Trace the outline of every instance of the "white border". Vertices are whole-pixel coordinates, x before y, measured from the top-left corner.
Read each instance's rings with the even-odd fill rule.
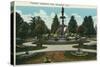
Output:
[[[55,7],[53,6],[58,7],[64,6],[66,8],[96,8],[98,6],[94,5],[88,5],[76,4],[68,4],[56,3],[45,3],[37,2],[33,2],[29,1],[31,2],[27,1],[14,1],[16,2],[16,6],[38,6],[36,5],[41,6],[49,7],[47,6]]]

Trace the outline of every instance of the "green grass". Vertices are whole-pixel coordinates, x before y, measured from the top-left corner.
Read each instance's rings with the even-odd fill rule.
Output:
[[[88,52],[88,55],[84,56],[76,56],[71,54],[71,52],[75,52],[73,51],[65,51],[64,56],[65,54],[66,59],[69,59],[69,61],[79,61],[92,60],[96,60],[96,53],[92,53]]]
[[[49,45],[56,45],[63,44],[61,45],[73,44],[78,44],[78,41],[74,40],[73,42],[72,40],[63,42],[59,42],[59,40],[57,41],[42,41],[42,44],[46,45],[44,44]],[[84,43],[88,43],[90,41],[84,41]],[[36,44],[37,42],[33,43],[31,44]]]
[[[97,48],[97,46],[95,45],[84,45],[80,48],[89,49],[91,49],[96,50]],[[72,47],[77,48],[78,48],[78,45]]]
[[[52,59],[52,60],[55,64],[55,62],[65,62],[80,61],[86,61],[95,60],[98,58],[96,56],[98,55],[96,53],[92,53],[88,52],[88,55],[84,56],[76,56],[71,54],[71,52],[75,52],[76,51],[59,51],[61,55],[61,52],[63,52],[64,56],[65,57],[62,56],[60,56],[64,58],[64,60],[59,61],[61,60],[58,61],[58,59],[61,59],[59,58],[57,59],[54,58],[53,60],[52,57],[52,56],[56,56],[57,57],[58,54],[59,56],[58,51],[56,55],[56,52],[57,51],[53,52],[53,55],[52,52],[42,52],[30,55],[30,56],[23,57],[19,56],[16,56],[16,63],[17,65],[22,64],[33,64],[37,63],[35,64],[40,63],[45,63],[43,61],[43,57],[44,59],[47,55],[50,59]]]
[[[48,47],[44,47],[43,45],[43,47],[31,46],[24,46],[22,47],[16,47],[16,52],[21,52],[34,50],[44,49]]]
[[[24,64],[30,64],[26,62],[30,60],[31,61],[32,59],[32,61],[37,59],[40,58],[46,54],[44,53],[40,52],[42,53],[36,53],[35,55],[33,54],[30,56],[25,57],[17,56],[16,57],[16,63],[17,65]]]

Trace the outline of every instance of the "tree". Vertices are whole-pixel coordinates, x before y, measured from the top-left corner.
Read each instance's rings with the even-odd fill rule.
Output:
[[[89,16],[88,18],[89,26],[90,29],[88,31],[90,35],[95,35],[96,32],[94,28],[94,23],[92,17],[93,16]]]
[[[42,17],[37,17],[35,29],[35,31],[38,41],[37,45],[38,47],[42,47],[42,40],[43,42],[42,35],[45,34],[46,34],[47,30],[47,25],[46,27],[45,22],[40,18]]]
[[[77,23],[74,17],[75,16],[71,16],[71,18],[68,24],[68,27],[69,33],[76,33],[77,27]]]
[[[95,35],[96,33],[95,29],[94,28],[94,23],[92,17],[93,16],[87,16],[89,17],[85,16],[82,26],[84,26],[85,30],[84,34],[85,32],[85,35],[89,36],[90,35]]]
[[[82,24],[85,28],[88,27],[88,17],[86,16],[85,15],[84,20]]]
[[[23,23],[24,22],[20,14],[16,12],[16,36],[18,37],[22,36],[20,35],[21,33],[20,34],[21,31],[20,30],[21,26]]]
[[[21,25],[20,32],[20,37],[23,39],[27,38],[29,33],[29,24],[27,22],[23,22]]]
[[[81,36],[85,35],[84,34],[84,30],[85,30],[83,26],[81,24],[77,29],[77,33]]]
[[[16,12],[16,37],[24,39],[26,38],[28,34],[28,30],[29,26],[27,22],[24,22],[24,21],[19,13]]]
[[[51,33],[55,34],[60,25],[60,23],[58,19],[58,16],[56,14],[54,18],[53,17],[53,22],[51,26]]]
[[[30,34],[33,38],[35,35],[35,30],[34,32],[36,23],[36,17],[31,17],[32,19],[30,23]]]
[[[95,31],[97,35],[97,25],[95,25]]]

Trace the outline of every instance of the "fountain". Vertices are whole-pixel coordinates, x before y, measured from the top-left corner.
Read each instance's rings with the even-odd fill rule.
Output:
[[[75,37],[72,37],[71,36],[69,37],[66,35],[68,32],[67,32],[67,25],[64,24],[64,20],[66,18],[64,14],[64,7],[61,8],[61,16],[60,15],[61,23],[58,29],[57,29],[58,35],[56,34],[53,36],[53,35],[50,35],[50,37],[46,39],[46,41],[42,41],[43,42],[43,44],[69,44],[69,43],[76,43]],[[66,31],[65,31],[65,28],[66,28]],[[35,41],[33,42],[35,44]],[[66,33],[66,34],[65,34]]]
[[[72,55],[79,56],[84,56],[88,55],[88,53],[83,51],[82,52],[83,41],[81,37],[80,37],[78,41],[79,46],[78,44],[78,50],[76,51],[71,52]]]
[[[62,6],[62,11],[61,12],[62,16],[60,16],[61,21],[62,19],[61,30],[61,38],[64,38],[64,26],[65,28],[64,20],[66,17],[64,15],[64,8]]]

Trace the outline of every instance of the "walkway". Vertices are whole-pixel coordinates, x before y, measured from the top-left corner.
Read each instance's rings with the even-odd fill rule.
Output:
[[[29,51],[29,55],[33,54],[34,53],[42,52],[55,51],[71,51],[69,50],[73,51],[71,50],[77,50],[77,48],[73,48],[72,46],[78,45],[76,44],[62,45],[63,44],[59,45],[42,45],[44,46],[48,47],[47,48],[39,50],[37,50]],[[33,42],[26,42],[28,43],[23,43],[24,46],[37,46],[34,44],[31,43]],[[96,53],[97,51],[96,50],[88,49],[82,49],[83,51]],[[88,43],[84,43],[85,45],[89,45],[96,44],[96,41],[92,41]],[[21,55],[25,54],[25,52],[17,52],[16,55]]]

